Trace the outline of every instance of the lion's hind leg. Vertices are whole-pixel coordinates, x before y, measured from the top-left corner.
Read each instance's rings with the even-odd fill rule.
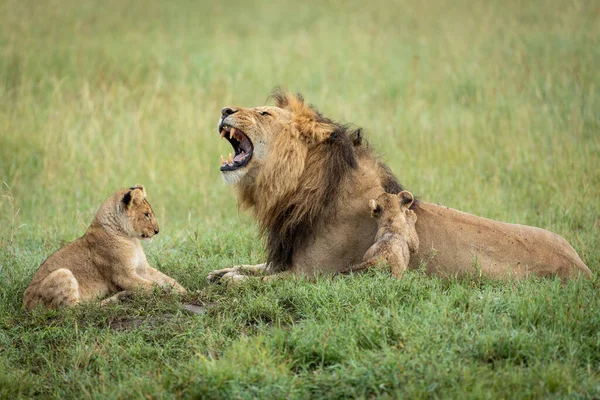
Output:
[[[79,284],[72,272],[66,268],[61,268],[52,272],[45,278],[34,288],[27,288],[25,295],[25,306],[29,309],[33,308],[39,304],[52,308],[71,307],[78,303],[81,299],[79,288]]]

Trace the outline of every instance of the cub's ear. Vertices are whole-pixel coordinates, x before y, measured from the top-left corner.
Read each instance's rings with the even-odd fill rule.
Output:
[[[375,199],[371,199],[369,202],[369,206],[371,210],[371,214],[373,218],[379,218],[381,215],[382,209]]]
[[[129,189],[132,190],[139,189],[141,192],[144,198],[147,196],[144,186],[142,186],[141,184],[137,184]]]
[[[146,195],[145,190],[143,186],[138,184],[138,185],[129,188],[129,189],[125,194],[122,201],[126,206],[129,210],[134,204],[140,204],[145,199]]]
[[[401,205],[406,208],[410,208],[412,205],[414,201],[414,197],[411,192],[407,191],[402,191],[397,195],[400,199]]]
[[[132,190],[128,190],[125,194],[122,199],[122,202],[126,207],[128,210],[133,205]]]

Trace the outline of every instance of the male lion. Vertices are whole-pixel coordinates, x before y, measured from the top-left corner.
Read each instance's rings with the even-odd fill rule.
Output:
[[[374,242],[378,223],[369,215],[368,200],[377,197],[382,193],[399,194],[403,189],[388,167],[374,156],[362,139],[360,129],[352,130],[323,116],[313,107],[306,104],[301,96],[277,91],[273,95],[276,105],[251,108],[224,107],[218,126],[220,135],[231,143],[236,155],[222,160],[221,172],[224,180],[237,188],[239,202],[242,208],[253,208],[261,234],[266,238],[267,260],[265,264],[228,268],[210,272],[208,282],[221,278],[242,279],[249,274],[288,272],[305,275],[338,272],[361,262],[365,253]],[[494,221],[431,203],[417,202],[411,206],[417,217],[416,229],[420,243],[419,249],[411,258],[409,268],[424,266],[428,272],[446,276],[453,276],[476,271],[486,276],[497,278],[556,275],[563,278],[579,275],[592,276],[590,271],[567,241],[558,235],[539,228]]]
[[[410,256],[418,250],[419,240],[415,227],[417,219],[416,214],[410,209],[415,199],[410,192],[404,190],[397,195],[387,193],[383,193],[376,199],[370,199],[371,216],[377,220],[378,226],[374,244],[368,249],[363,258],[363,262],[340,272],[341,273],[358,272],[385,262],[390,268],[393,277],[399,278],[408,267]]]
[[[185,293],[185,289],[173,279],[151,267],[148,263],[139,239],[150,239],[160,231],[152,209],[146,198],[144,186],[138,185],[128,189],[120,190],[107,199],[99,209],[92,223],[84,235],[53,253],[40,267],[24,293],[24,304],[29,310],[40,304],[51,308],[70,307],[82,301],[96,299],[116,292],[115,295],[103,301],[103,304],[114,302],[129,294],[131,290],[138,288],[151,292],[156,285],[166,288],[172,288],[181,293]]]

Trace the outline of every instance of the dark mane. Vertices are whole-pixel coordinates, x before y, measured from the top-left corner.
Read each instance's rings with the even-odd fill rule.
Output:
[[[359,159],[358,153],[366,154],[366,157],[377,159],[377,165],[379,169],[379,173],[378,173],[382,187],[385,193],[398,194],[405,189],[391,170],[389,166],[378,159],[371,151],[368,144],[364,139],[362,133],[362,129],[358,128],[355,132],[352,140],[355,147],[355,153]],[[419,201],[418,197],[414,195],[414,201],[410,208],[413,209],[418,205]]]
[[[404,190],[389,168],[374,156],[365,140],[361,129],[349,124],[340,124],[324,116],[312,105],[305,104],[301,94],[294,95],[277,88],[271,95],[277,106],[291,111],[294,125],[300,132],[300,137],[305,139],[306,155],[303,169],[299,170],[298,177],[281,198],[276,198],[267,211],[261,208],[259,222],[261,233],[266,240],[267,260],[272,272],[279,272],[289,269],[293,264],[293,254],[309,245],[311,240],[323,224],[327,224],[334,218],[340,206],[339,202],[344,200],[340,191],[355,176],[354,172],[358,167],[359,160],[373,160],[377,166],[379,179],[385,192],[396,194]],[[285,180],[285,175],[280,178]]]
[[[309,244],[319,224],[327,224],[334,215],[338,206],[339,190],[345,180],[350,179],[351,172],[356,169],[358,165],[353,148],[353,140],[356,132],[348,130],[347,126],[327,121],[335,125],[335,129],[328,138],[322,143],[317,144],[309,150],[304,171],[300,178],[298,186],[294,193],[278,202],[274,211],[275,217],[265,233],[268,256],[268,262],[274,272],[286,270],[292,265],[293,252]],[[324,178],[314,181],[317,176]],[[315,187],[317,181],[319,185]]]

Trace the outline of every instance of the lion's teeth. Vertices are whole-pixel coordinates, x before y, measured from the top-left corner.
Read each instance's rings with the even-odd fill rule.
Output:
[[[236,129],[232,127],[230,131],[230,137],[232,138],[236,138],[237,140],[236,133]]]
[[[223,139],[226,134],[226,130],[224,129],[222,129],[220,138]]]
[[[221,163],[222,165],[226,164],[226,161],[222,155],[220,156],[221,160]]]
[[[233,160],[232,153],[229,153],[228,158],[228,162],[229,164],[233,163]]]

